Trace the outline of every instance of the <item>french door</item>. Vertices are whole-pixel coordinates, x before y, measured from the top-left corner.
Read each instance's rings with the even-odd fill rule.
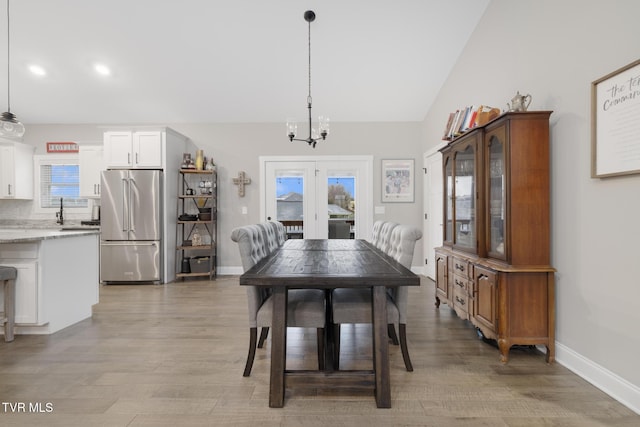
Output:
[[[264,220],[277,220],[284,223],[290,238],[368,238],[372,226],[373,208],[372,156],[322,156],[276,157],[260,157],[261,178],[261,215]]]

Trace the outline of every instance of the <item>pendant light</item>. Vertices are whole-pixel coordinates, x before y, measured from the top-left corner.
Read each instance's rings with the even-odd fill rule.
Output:
[[[304,13],[304,18],[308,23],[308,86],[309,88],[307,101],[308,107],[308,114],[309,134],[306,139],[301,139],[295,138],[297,131],[297,123],[292,120],[287,120],[287,135],[291,142],[294,140],[308,142],[314,149],[319,139],[325,140],[329,132],[329,117],[319,116],[318,133],[312,127],[312,119],[311,74],[311,50],[310,27],[316,16],[314,12],[309,10]]]
[[[9,6],[10,0],[7,0],[7,111],[2,113],[0,117],[0,137],[6,137],[16,139],[20,138],[24,135],[25,131],[24,125],[17,120],[15,114],[11,113],[10,102],[10,69],[11,71],[10,62],[10,8]]]

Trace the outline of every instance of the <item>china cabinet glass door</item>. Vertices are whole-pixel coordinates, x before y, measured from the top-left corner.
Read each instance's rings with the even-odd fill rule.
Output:
[[[468,145],[464,151],[459,151],[455,153],[455,164],[454,168],[455,174],[454,181],[455,185],[454,194],[455,199],[454,203],[455,229],[454,244],[459,247],[472,250],[476,248],[476,231],[475,176],[476,175],[475,166],[476,153],[472,145]]]
[[[488,252],[491,256],[504,259],[506,255],[505,244],[505,196],[506,192],[505,185],[505,149],[503,141],[496,135],[492,135],[489,139],[488,150],[488,191],[489,211],[487,233]]]
[[[445,189],[445,209],[444,216],[445,226],[444,241],[446,242],[453,243],[453,170],[451,158],[448,155],[445,159],[445,179],[444,183]]]

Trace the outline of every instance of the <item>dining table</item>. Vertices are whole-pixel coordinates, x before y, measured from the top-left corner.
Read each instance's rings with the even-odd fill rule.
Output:
[[[391,397],[387,318],[387,288],[402,286],[419,286],[420,281],[418,276],[366,240],[360,239],[293,239],[286,242],[239,277],[239,285],[251,285],[270,289],[273,300],[269,400],[269,406],[279,408],[284,406],[285,388],[307,387],[328,388],[344,387],[353,388],[373,388],[377,408],[391,408]],[[331,290],[338,288],[370,288],[372,293],[372,334],[373,370],[333,370],[333,344],[332,327],[325,328],[325,371],[301,370],[286,370],[287,290],[292,289],[324,289],[327,296],[327,327],[330,321]]]

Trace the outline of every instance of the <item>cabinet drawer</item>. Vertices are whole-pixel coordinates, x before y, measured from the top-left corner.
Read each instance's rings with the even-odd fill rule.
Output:
[[[468,293],[464,290],[460,289],[462,288],[455,287],[453,293],[453,307],[456,312],[458,316],[464,319],[468,319],[468,313],[469,309],[468,306]]]
[[[459,291],[464,293],[467,294],[469,289],[470,289],[469,282],[466,277],[462,276],[458,274],[454,274],[453,277],[453,287],[455,291]]]
[[[471,269],[471,265],[468,261],[455,257],[454,256],[452,263],[453,273],[462,276],[466,278],[472,278]]]

